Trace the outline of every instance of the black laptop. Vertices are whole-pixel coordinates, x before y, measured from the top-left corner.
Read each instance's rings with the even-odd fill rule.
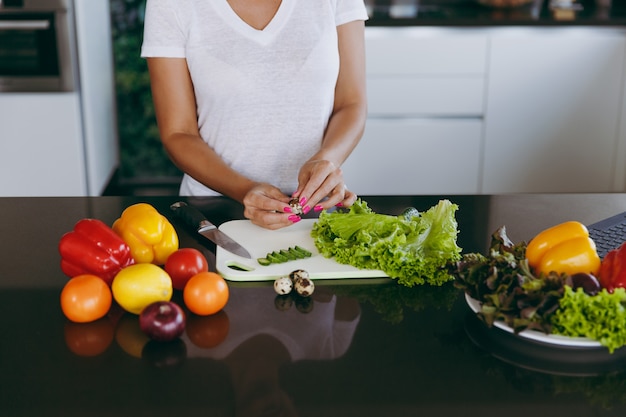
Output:
[[[611,250],[616,248],[626,241],[626,211],[610,217],[593,224],[587,226],[590,236],[596,244],[598,254],[602,259]]]

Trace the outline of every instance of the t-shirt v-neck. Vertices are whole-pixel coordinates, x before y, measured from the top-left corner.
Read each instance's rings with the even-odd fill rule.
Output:
[[[215,0],[210,2],[215,6],[215,9],[226,23],[243,35],[261,44],[265,45],[271,42],[278,34],[285,25],[293,9],[293,5],[296,0],[282,0],[275,14],[266,26],[262,29],[257,29],[253,27],[241,18],[231,7],[227,0]]]

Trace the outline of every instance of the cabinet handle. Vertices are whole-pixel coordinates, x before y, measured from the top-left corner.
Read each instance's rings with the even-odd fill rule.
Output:
[[[50,28],[50,20],[8,20],[6,21],[0,21],[0,30],[46,30]]]

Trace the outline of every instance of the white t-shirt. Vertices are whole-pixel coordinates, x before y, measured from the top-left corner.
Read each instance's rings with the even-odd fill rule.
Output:
[[[200,133],[203,139],[234,169],[254,180],[273,184],[289,195],[297,188],[297,172],[304,162],[318,150],[332,110],[339,63],[336,26],[356,20],[367,20],[367,14],[363,0],[283,0],[271,22],[262,30],[253,29],[235,13],[226,0],[147,0],[142,57],[170,57],[185,58],[194,84]],[[181,195],[218,195],[186,174],[180,188]]]

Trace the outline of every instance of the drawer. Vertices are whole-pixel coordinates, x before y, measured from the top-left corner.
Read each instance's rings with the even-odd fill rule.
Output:
[[[486,73],[488,46],[488,38],[486,32],[479,30],[462,30],[422,27],[367,27],[365,33],[366,61],[367,75],[482,75]]]
[[[360,195],[406,195],[437,194],[477,194],[479,190],[481,155],[482,121],[477,119],[394,119],[374,119],[368,121],[365,133],[359,145],[343,166],[345,180],[350,189]]]
[[[485,81],[482,76],[470,77],[394,77],[368,78],[367,83],[368,105],[368,112],[370,116],[444,116],[482,117],[484,111]]]

